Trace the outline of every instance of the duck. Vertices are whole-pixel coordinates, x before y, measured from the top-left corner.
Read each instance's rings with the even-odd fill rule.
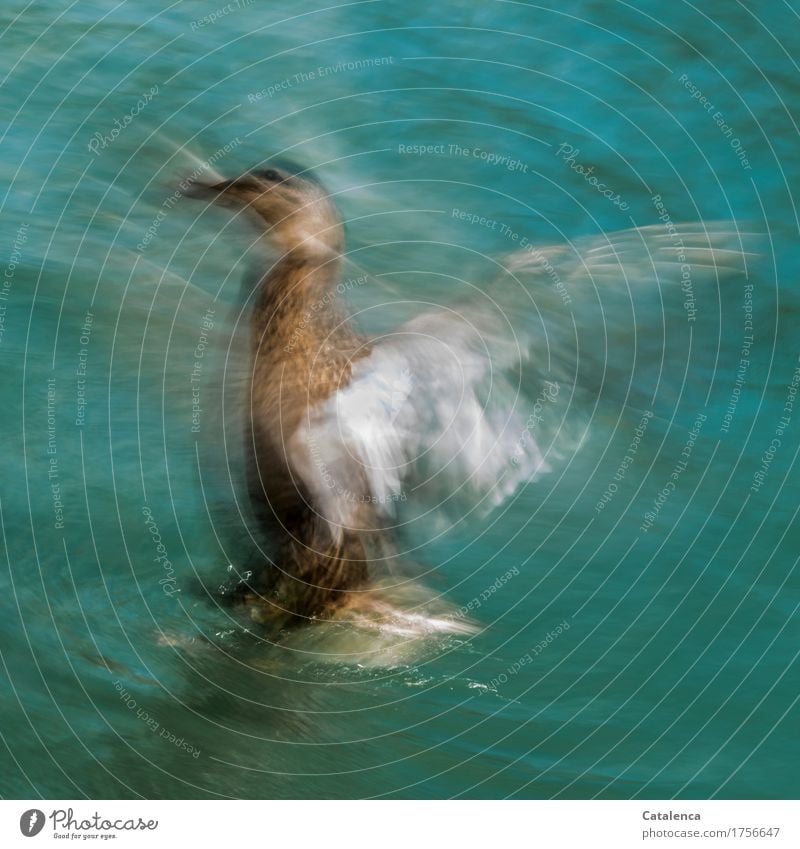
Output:
[[[244,418],[248,495],[273,552],[238,585],[235,595],[257,621],[285,628],[379,607],[373,593],[387,564],[398,558],[398,527],[431,516],[485,516],[578,451],[586,438],[594,392],[585,363],[604,365],[609,334],[637,335],[624,309],[615,316],[602,308],[593,318],[580,310],[600,288],[627,299],[669,281],[678,299],[689,268],[694,283],[745,270],[751,254],[736,223],[692,223],[666,228],[657,224],[583,237],[569,243],[517,251],[500,262],[502,272],[481,297],[425,311],[377,342],[354,327],[340,301],[346,235],[338,209],[323,185],[303,170],[268,164],[232,177],[193,178],[183,192],[187,197],[244,214],[269,249],[264,266],[252,275],[248,404]],[[398,520],[398,503],[408,501],[410,492],[418,508],[411,519]],[[606,349],[591,351],[598,338],[595,321],[602,320]]]

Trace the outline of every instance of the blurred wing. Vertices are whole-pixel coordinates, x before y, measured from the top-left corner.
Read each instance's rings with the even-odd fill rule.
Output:
[[[471,307],[460,312],[435,310],[413,319],[372,349],[371,355],[354,364],[351,383],[316,410],[300,437],[304,453],[316,457],[312,490],[328,519],[335,523],[358,525],[357,505],[367,500],[384,516],[393,516],[396,503],[413,497],[415,504],[449,508],[455,516],[474,506],[484,514],[514,493],[521,485],[550,470],[553,461],[567,452],[560,426],[570,399],[570,387],[545,381],[540,396],[529,400],[519,391],[519,363],[527,355],[505,320],[489,311]]]
[[[755,237],[730,225],[691,224],[669,229],[659,226],[628,230],[551,247],[532,247],[507,258],[504,275],[488,287],[483,297],[454,308],[435,309],[416,317],[375,345],[370,355],[354,364],[351,383],[315,410],[297,437],[297,457],[304,456],[305,480],[331,524],[359,525],[359,504],[370,503],[386,516],[392,516],[395,502],[413,496],[416,503],[456,508],[451,513],[461,515],[471,506],[486,512],[575,452],[583,440],[592,405],[605,393],[628,403],[654,404],[654,388],[661,386],[663,398],[680,386],[680,373],[670,370],[669,356],[685,357],[692,343],[686,339],[701,308],[722,278],[747,272]]]
[[[733,281],[746,281],[757,258],[761,235],[739,229],[734,221],[701,223],[649,226],[578,239],[574,243],[548,247],[531,247],[507,257],[504,274],[487,290],[515,324],[524,327],[532,343],[529,349],[534,369],[543,368],[553,380],[572,381],[591,392],[640,406],[659,405],[664,413],[671,409],[680,397],[684,380],[713,369],[724,342],[720,302],[737,291]]]
[[[687,266],[691,279],[699,284],[715,281],[732,273],[747,273],[749,263],[760,255],[756,249],[762,234],[740,230],[734,222],[696,222],[669,226],[654,225],[580,238],[569,244],[540,247],[532,246],[509,257],[505,265],[509,271],[522,276],[537,277],[555,286],[561,281],[568,295],[574,296],[579,288],[592,284],[610,291],[618,290],[626,292],[642,286],[681,284],[675,276],[676,267]]]

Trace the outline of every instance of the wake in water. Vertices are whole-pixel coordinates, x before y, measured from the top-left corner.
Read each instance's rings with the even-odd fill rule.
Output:
[[[276,167],[252,171],[236,178],[189,179],[184,194],[246,215],[272,256],[244,288],[250,312],[250,374],[244,445],[249,498],[267,543],[246,565],[247,573],[230,594],[260,622],[276,630],[305,622],[351,623],[367,631],[377,629],[393,646],[430,633],[470,633],[476,625],[409,577],[413,556],[403,549],[407,529],[476,520],[513,498],[522,487],[569,461],[586,437],[586,423],[603,399],[613,396],[626,405],[656,407],[676,388],[670,360],[691,342],[689,295],[747,270],[754,236],[722,223],[632,229],[558,246],[529,248],[499,262],[497,279],[469,300],[431,309],[379,338],[367,339],[354,330],[339,301],[345,235],[335,207],[322,188],[306,176]],[[656,315],[660,334],[646,324]]]

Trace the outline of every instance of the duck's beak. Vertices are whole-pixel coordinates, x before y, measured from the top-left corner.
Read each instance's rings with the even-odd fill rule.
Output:
[[[185,180],[181,185],[181,190],[184,196],[195,199],[206,200],[213,200],[223,193],[235,188],[238,180],[225,180],[213,182],[209,182],[201,180]]]

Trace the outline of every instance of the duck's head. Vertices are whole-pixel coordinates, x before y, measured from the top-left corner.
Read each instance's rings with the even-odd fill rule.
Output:
[[[189,179],[184,182],[183,193],[187,196],[230,208],[244,208],[264,232],[265,238],[283,253],[298,251],[322,257],[340,253],[343,246],[343,228],[336,208],[325,190],[315,181],[278,166],[259,167],[232,179]]]

